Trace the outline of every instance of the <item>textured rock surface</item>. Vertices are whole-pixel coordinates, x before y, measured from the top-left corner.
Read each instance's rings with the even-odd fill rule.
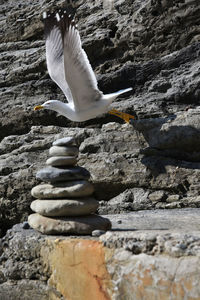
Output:
[[[56,185],[46,184],[41,184],[36,186],[32,188],[31,193],[32,196],[36,198],[43,199],[48,199],[52,198],[53,199],[58,198],[58,199],[66,197],[73,197],[73,198],[90,196],[94,191],[94,187],[93,186],[90,182],[82,180],[83,181],[75,181],[63,183],[57,183]]]
[[[128,230],[139,231],[137,230],[143,231],[142,230],[146,231],[151,230],[176,231],[185,233],[195,231],[200,231],[200,221],[199,217],[200,209],[198,208],[184,208],[180,209],[159,210],[161,209],[153,210],[148,210],[133,212],[126,214],[119,214],[107,215],[112,222],[113,226],[113,230],[121,230],[125,231]],[[114,236],[113,232],[110,236]],[[133,236],[135,233],[133,231]]]
[[[45,217],[36,213],[29,215],[28,220],[30,226],[36,230],[40,231],[41,233],[48,234],[59,235],[57,234],[68,235],[91,235],[92,231],[98,229],[103,230],[107,230],[111,229],[111,223],[107,218],[103,218],[97,215],[91,215],[75,217],[51,218]]]
[[[0,106],[0,234],[4,235],[7,228],[27,218],[31,201],[30,189],[39,183],[35,176],[37,170],[41,168],[48,155],[48,150],[53,141],[68,135],[74,136],[81,147],[78,164],[90,170],[95,186],[96,196],[101,202],[100,213],[121,213],[141,209],[200,207],[200,147],[199,111],[200,81],[199,55],[200,47],[199,21],[200,23],[199,0],[151,1],[137,1],[121,0],[113,1],[113,10],[102,9],[102,1],[29,1],[4,1],[0,2]],[[87,299],[94,298],[93,291],[102,299],[109,299],[109,294],[115,284],[114,299],[121,299],[121,295],[125,295],[127,299],[162,299],[181,300],[199,299],[199,235],[192,226],[191,233],[175,233],[162,231],[150,233],[120,232],[101,236],[102,242],[107,246],[102,249],[98,244],[87,242],[84,248],[73,242],[73,247],[69,244],[52,242],[55,251],[51,262],[46,260],[50,250],[45,251],[41,260],[41,250],[46,243],[45,238],[32,231],[10,231],[0,245],[0,298],[5,300],[54,299],[69,298],[79,292]],[[72,13],[76,10],[79,28],[85,49],[98,77],[99,86],[104,93],[132,86],[135,92],[122,96],[112,106],[135,115],[138,120],[131,126],[108,122],[122,122],[115,117],[106,114],[83,124],[75,124],[49,111],[34,112],[32,107],[49,99],[64,99],[62,92],[49,78],[45,62],[45,54],[42,23],[40,17],[43,10],[66,4]],[[177,217],[178,226],[184,223],[184,230],[189,227],[197,217],[193,210],[185,223]],[[78,275],[86,272],[84,284],[78,280]],[[157,224],[156,214],[149,225]],[[138,221],[143,215],[139,213],[133,217]],[[49,277],[53,278],[50,285],[45,284]],[[123,221],[117,216],[116,225]],[[69,271],[63,277],[63,268]],[[104,253],[108,263],[105,268]],[[91,270],[91,258],[95,267]],[[158,220],[165,220],[164,214]]]
[[[76,14],[79,21],[79,28],[83,41],[83,45],[98,76],[100,86],[104,92],[128,86],[134,86],[135,96],[119,104],[125,109],[130,110],[134,108],[139,116],[151,116],[165,115],[166,111],[173,112],[184,109],[185,104],[197,104],[199,97],[198,59],[199,43],[199,3],[195,0],[191,0],[186,3],[180,0],[172,1],[136,1],[132,3],[127,0],[117,0],[112,11],[102,9],[102,1],[87,2],[79,0],[74,3]],[[56,119],[54,113],[47,112],[35,113],[31,110],[33,106],[48,99],[64,98],[60,90],[50,81],[46,71],[43,32],[43,26],[40,19],[42,11],[55,7],[55,3],[47,1],[35,1],[34,5],[30,0],[25,3],[21,1],[11,1],[1,3],[1,23],[0,54],[2,59],[1,82],[1,137],[27,132],[31,125],[41,124],[45,125],[50,124],[65,125],[70,123],[63,118]],[[57,7],[66,4],[66,1],[62,0],[56,3]]]
[[[39,300],[65,300],[65,298],[59,292],[48,287],[45,283],[41,283],[36,280],[23,280],[17,281],[11,280],[10,282],[6,282],[1,284],[1,287],[0,296],[2,300],[9,300],[13,299],[18,300],[26,300],[30,299]]]
[[[0,299],[10,300],[14,299],[27,300],[31,298],[48,300],[59,299],[99,299],[108,300],[123,299],[145,300],[150,299],[154,300],[158,299],[187,300],[193,299],[197,300],[200,296],[199,282],[200,270],[200,231],[196,229],[199,227],[199,209],[170,210],[163,221],[166,229],[160,227],[165,212],[159,210],[155,213],[148,211],[144,211],[144,217],[137,218],[138,213],[134,213],[138,230],[129,231],[132,225],[133,219],[128,218],[129,214],[121,215],[121,223],[118,222],[120,215],[110,215],[114,230],[101,235],[99,239],[86,237],[82,238],[57,236],[46,236],[30,229],[24,230],[18,225],[14,226],[0,242]],[[147,229],[147,222],[153,222],[157,220],[157,229],[149,230],[151,223]],[[192,215],[196,216],[192,223],[188,224],[188,218]],[[182,219],[182,224],[178,222]],[[179,223],[179,228],[175,227]],[[187,226],[187,232],[184,231]]]
[[[131,125],[123,125],[115,123],[108,123],[99,128],[76,128],[44,127],[32,127],[31,131],[27,134],[16,136],[11,136],[3,139],[0,145],[1,156],[0,157],[0,182],[1,186],[0,193],[0,214],[2,214],[0,221],[0,226],[3,230],[7,228],[17,221],[24,220],[30,212],[29,206],[32,200],[30,192],[33,186],[37,185],[39,181],[35,179],[35,175],[38,170],[44,166],[44,162],[48,154],[48,149],[53,141],[64,136],[70,135],[74,135],[80,144],[80,152],[78,164],[90,171],[95,188],[95,195],[101,202],[100,212],[107,213],[114,212],[112,207],[107,200],[118,201],[115,205],[118,212],[130,211],[137,208],[141,209],[152,208],[200,207],[200,201],[199,195],[200,191],[200,166],[198,161],[182,160],[173,157],[173,149],[166,150],[150,149],[148,155],[141,153],[141,149],[148,149],[148,145],[142,134],[138,135]],[[163,197],[155,201],[150,197],[151,193],[157,191],[162,191]],[[175,202],[171,203],[166,202],[167,197],[171,195],[179,195],[179,200]],[[187,115],[191,113],[190,109],[189,111],[183,113],[183,118],[187,119]],[[194,152],[190,151],[188,155],[198,154],[198,150]],[[198,130],[196,130],[196,138],[192,141],[198,141]],[[163,131],[163,139],[166,138]],[[197,115],[193,114],[195,120]],[[171,132],[175,129],[173,125]],[[146,119],[142,121],[146,124]],[[152,120],[148,120],[150,125]],[[149,128],[147,125],[147,132]]]
[[[82,198],[78,200],[73,199],[69,200],[71,199],[64,200],[66,199],[58,200],[59,199],[53,200],[36,200],[31,203],[31,209],[35,212],[40,214],[44,216],[51,216],[55,217],[64,216],[75,216],[88,215],[96,212],[96,211],[98,207],[98,201],[97,201],[93,198]]]

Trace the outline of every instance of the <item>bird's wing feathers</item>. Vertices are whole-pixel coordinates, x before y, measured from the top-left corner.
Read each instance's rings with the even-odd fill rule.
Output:
[[[58,22],[55,16],[55,14],[46,14],[46,18],[44,18],[45,40],[46,38],[46,56],[47,66],[49,74],[53,81],[57,82],[56,83],[61,89],[64,93],[68,101],[68,102],[72,102],[73,100],[71,92],[69,87],[65,79],[64,61],[63,48],[63,43],[60,29],[58,26]]]
[[[101,98],[102,94],[98,89],[97,85],[97,81],[95,75],[85,52],[82,47],[79,33],[77,29],[73,20],[65,13],[61,16],[60,23],[60,27],[63,40],[63,46],[65,78],[70,88],[73,97],[74,105],[77,111],[87,109],[88,105],[89,106],[96,101]]]

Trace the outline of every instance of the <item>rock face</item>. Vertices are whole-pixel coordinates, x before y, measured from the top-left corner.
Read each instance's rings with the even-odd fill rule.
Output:
[[[199,97],[198,77],[199,71],[198,66],[199,36],[198,32],[199,20],[199,3],[195,0],[185,2],[181,0],[171,1],[147,0],[131,3],[127,0],[121,0],[114,3],[113,10],[102,10],[102,1],[93,1],[86,4],[84,0],[74,1],[61,1],[55,4],[46,0],[42,2],[36,1],[33,6],[32,1],[10,1],[1,1],[1,23],[0,54],[2,59],[1,82],[1,138],[14,134],[21,134],[29,131],[32,125],[61,125],[65,126],[70,123],[63,118],[56,119],[54,113],[47,112],[34,113],[32,109],[34,105],[49,99],[63,98],[62,93],[48,77],[45,62],[45,54],[43,34],[43,25],[41,21],[41,12],[47,10],[54,9],[59,6],[66,6],[72,14],[76,9],[76,15],[78,19],[80,33],[83,41],[83,45],[99,78],[99,85],[104,92],[112,91],[119,88],[123,88],[130,85],[134,87],[134,95],[126,101],[120,101],[119,105],[126,110],[135,110],[138,115],[148,117],[152,116],[156,117],[181,110],[188,104],[197,105]],[[105,118],[97,120],[100,124]]]
[[[83,288],[79,293],[86,299],[95,299],[93,292],[101,298],[108,299],[112,293],[112,285],[116,284],[113,299],[121,299],[121,295],[125,295],[127,299],[170,299],[199,299],[199,234],[191,224],[198,218],[195,213],[200,205],[200,124],[199,120],[200,72],[199,54],[200,48],[199,21],[199,1],[195,0],[185,1],[181,0],[167,1],[153,0],[134,1],[124,0],[112,1],[112,9],[106,7],[106,1],[46,1],[23,1],[3,0],[0,4],[0,144],[0,235],[5,235],[7,229],[26,219],[31,212],[30,205],[33,199],[29,192],[33,186],[41,185],[40,180],[35,178],[36,171],[42,167],[54,140],[62,139],[52,146],[72,146],[70,139],[62,140],[66,136],[74,136],[80,146],[79,157],[70,158],[68,154],[61,157],[53,156],[47,163],[47,167],[73,166],[77,163],[91,173],[95,189],[95,196],[100,202],[99,213],[113,214],[121,213],[116,219],[115,226],[126,223],[122,217],[125,213],[139,210],[152,209],[159,213],[159,209],[164,209],[158,224],[157,216],[137,233],[130,228],[130,232],[114,232],[101,236],[101,242],[94,240],[88,242],[84,239],[58,242],[55,238],[42,236],[30,230],[25,231],[15,228],[7,233],[6,237],[0,242],[0,298],[5,300],[52,299],[70,299],[72,295],[77,295],[74,286]],[[132,86],[134,93],[126,94],[113,103],[112,107],[131,114],[135,114],[136,119],[132,125],[124,125],[117,117],[106,114],[88,122],[76,124],[49,111],[34,112],[33,107],[49,99],[64,100],[64,96],[60,89],[51,81],[47,73],[41,13],[46,10],[56,7],[66,6],[73,15],[75,11],[83,45],[97,76],[100,89],[105,93]],[[171,226],[165,234],[166,224],[165,217],[168,211],[172,214],[171,208],[183,210],[188,207],[194,208],[184,224],[184,232],[173,232]],[[58,200],[60,192],[63,198],[73,199],[72,195],[61,193],[75,193],[77,182],[71,190],[56,185],[53,195]],[[40,191],[39,201],[45,198],[51,200],[52,184],[48,183],[48,187]],[[130,220],[140,223],[139,220],[149,218],[141,212]],[[173,226],[180,229],[181,219],[175,216]],[[76,274],[88,273],[83,285]],[[89,188],[88,194],[83,197],[91,197],[92,193]],[[53,246],[53,250],[45,247],[48,243]],[[144,233],[144,228],[155,229]],[[157,233],[155,225],[162,229]],[[184,233],[189,226],[190,233]],[[50,278],[50,286],[45,283]],[[69,272],[62,276],[65,269]],[[80,197],[76,189],[76,197]]]
[[[47,182],[51,184],[41,184],[32,188],[31,193],[33,197],[39,198],[31,203],[31,209],[36,213],[30,215],[28,218],[28,222],[31,227],[45,234],[72,234],[76,235],[87,234],[91,234],[95,230],[101,230],[105,231],[112,228],[109,220],[94,214],[98,208],[99,204],[92,195],[94,189],[91,183],[86,180],[90,178],[90,173],[84,168],[77,166],[72,165],[66,166],[67,165],[57,167],[53,166],[39,170],[36,175],[36,178]],[[75,141],[71,136],[54,141],[49,151],[49,155],[52,155],[53,159],[55,154],[57,160],[64,155],[71,155],[72,158],[76,158],[78,154],[78,147],[74,145]]]

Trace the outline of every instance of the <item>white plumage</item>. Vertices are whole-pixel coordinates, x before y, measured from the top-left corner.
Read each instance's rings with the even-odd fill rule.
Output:
[[[132,90],[132,88],[128,88],[114,93],[105,95],[98,89],[97,82],[94,72],[90,64],[87,56],[82,46],[80,36],[74,21],[66,12],[51,14],[47,14],[46,11],[43,15],[46,41],[46,58],[48,71],[50,76],[62,90],[67,99],[68,103],[64,103],[57,100],[50,100],[34,108],[36,110],[43,108],[53,110],[73,121],[85,121],[93,118],[108,111],[110,105],[115,98],[121,94]],[[134,117],[124,113],[121,113],[114,110],[109,112],[122,118],[127,122],[129,119]]]

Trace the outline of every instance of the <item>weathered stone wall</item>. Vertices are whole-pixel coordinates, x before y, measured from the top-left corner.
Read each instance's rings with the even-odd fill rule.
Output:
[[[108,232],[101,236],[99,240],[89,237],[63,237],[43,236],[31,230],[22,230],[19,225],[8,231],[7,235],[0,241],[0,255],[1,259],[0,270],[0,299],[9,300],[13,299],[26,300],[30,299],[56,300],[60,299],[75,300],[95,299],[100,300],[119,300],[123,299],[138,300],[160,299],[183,300],[198,300],[200,296],[199,278],[200,274],[199,262],[200,246],[200,236],[199,231],[193,233],[189,230],[176,232],[172,228],[177,223],[171,219],[171,232],[167,230],[146,230],[135,232]],[[123,223],[127,215],[121,218]],[[182,216],[177,213],[177,219]]]
[[[79,165],[86,167],[91,173],[96,190],[95,194],[100,203],[99,213],[119,214],[146,209],[155,209],[155,219],[148,223],[147,212],[135,214],[131,220],[132,227],[125,222],[131,216],[117,217],[118,229],[101,237],[100,240],[88,238],[57,238],[41,236],[31,230],[25,231],[15,226],[0,242],[0,299],[7,300],[16,299],[70,299],[74,300],[73,295],[85,295],[86,299],[94,299],[93,290],[100,299],[149,299],[181,299],[192,300],[200,298],[199,283],[199,233],[198,208],[200,204],[200,64],[199,60],[200,48],[200,5],[198,0],[153,1],[149,0],[115,0],[112,9],[106,9],[101,0],[89,1],[66,1],[60,0],[26,1],[2,0],[0,4],[0,205],[0,235],[3,236],[8,228],[25,219],[30,212],[31,195],[29,190],[39,182],[35,178],[36,171],[44,165],[50,144],[56,139],[71,135],[75,136],[80,147]],[[113,103],[113,107],[135,115],[137,120],[131,125],[124,124],[116,117],[106,114],[84,123],[74,123],[49,111],[33,112],[33,106],[49,99],[65,100],[62,92],[48,77],[45,59],[45,50],[41,17],[43,11],[65,5],[72,14],[76,11],[76,17],[84,47],[98,78],[100,89],[105,93],[132,86],[134,92],[123,96]],[[170,209],[194,207],[182,227],[183,212],[181,218],[165,219],[166,209],[159,219],[156,214],[160,208]],[[139,220],[143,220],[145,226],[140,226]],[[158,227],[158,219],[163,226]],[[123,223],[129,227],[122,228]],[[169,223],[174,225],[168,228]],[[189,226],[190,232],[186,233]]]

